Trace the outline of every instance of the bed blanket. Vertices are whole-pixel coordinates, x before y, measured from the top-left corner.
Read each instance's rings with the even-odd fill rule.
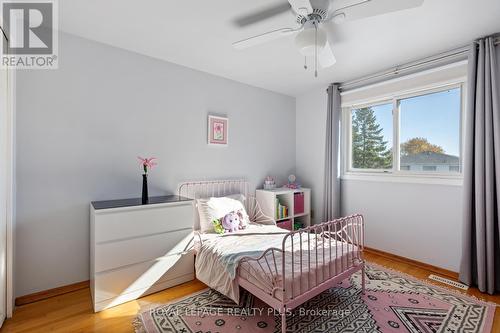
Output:
[[[203,242],[198,251],[195,264],[197,278],[210,287],[227,296],[239,304],[239,289],[235,279],[237,267],[241,258],[248,256],[256,258],[263,254],[264,250],[274,247],[281,250],[283,238],[289,232],[274,225],[260,225],[252,224],[247,229],[234,233],[229,233],[221,235],[213,234],[206,234],[202,235]]]

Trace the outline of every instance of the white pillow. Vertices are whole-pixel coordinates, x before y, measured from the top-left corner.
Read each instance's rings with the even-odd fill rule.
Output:
[[[200,232],[204,233],[205,232],[210,231],[210,228],[214,229],[213,228],[210,216],[208,205],[207,206],[208,199],[197,199],[196,202],[196,206],[197,204],[199,218]]]
[[[243,217],[243,226],[246,227],[250,223],[249,218],[244,206],[245,197],[240,194],[236,195],[232,195],[224,197],[213,197],[209,199],[198,199],[197,202],[200,224],[200,231],[203,233],[214,232],[213,220],[221,218],[231,212],[241,210]]]

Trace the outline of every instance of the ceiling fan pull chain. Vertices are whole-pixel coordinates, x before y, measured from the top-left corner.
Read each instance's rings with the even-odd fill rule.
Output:
[[[308,57],[304,56],[304,69],[307,70],[308,69],[307,64],[307,58]]]
[[[317,68],[318,57],[317,50],[317,30],[318,32],[317,22],[314,22],[315,30],[315,75],[316,79],[318,75]]]

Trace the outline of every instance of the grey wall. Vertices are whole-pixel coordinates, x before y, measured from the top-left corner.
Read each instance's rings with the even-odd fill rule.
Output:
[[[327,99],[326,88],[322,89],[317,89],[296,99],[296,169],[298,180],[303,186],[311,188],[312,221],[315,223],[321,222],[323,211],[322,199],[324,190],[323,184],[324,174],[324,160],[325,146]]]
[[[178,183],[187,180],[233,177],[246,177],[255,187],[269,174],[283,180],[295,167],[295,99],[129,52],[62,33],[60,41],[60,68],[56,70],[20,71],[17,77],[17,205],[15,282],[17,296],[89,279],[89,201],[140,196],[141,172],[136,159],[137,155],[158,157],[159,165],[150,175],[150,191],[152,195],[174,192]],[[207,113],[226,114],[230,119],[229,148],[207,146]]]
[[[366,242],[367,246],[458,272],[461,247],[461,214],[460,203],[462,190],[462,186],[448,185],[382,182],[353,180],[342,180],[341,185],[342,196],[341,200],[342,214],[362,213],[366,220]],[[297,143],[296,166],[298,179],[312,188],[314,209],[321,214],[316,214],[315,222],[320,222],[322,207],[321,199],[323,190],[324,139],[327,102],[325,87],[312,91],[297,98],[296,105],[297,125],[296,138]]]

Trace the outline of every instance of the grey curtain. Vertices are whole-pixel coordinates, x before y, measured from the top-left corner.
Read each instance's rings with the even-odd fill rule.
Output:
[[[500,63],[498,48],[495,44],[495,37],[489,37],[476,41],[471,49],[469,57],[468,84],[466,112],[464,152],[464,193],[463,212],[464,220],[462,257],[460,271],[460,280],[469,285],[477,285],[480,291],[492,294],[496,291],[500,291],[500,244],[499,240],[500,214]]]
[[[340,216],[340,190],[339,167],[339,151],[341,110],[340,93],[338,84],[331,84],[327,90],[328,99],[327,114],[325,156],[325,175],[323,211],[323,221],[328,221],[336,218]]]

